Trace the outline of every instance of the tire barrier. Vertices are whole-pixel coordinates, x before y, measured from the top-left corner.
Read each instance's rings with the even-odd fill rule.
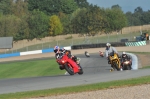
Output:
[[[121,39],[120,42],[128,42],[128,39]]]
[[[140,41],[138,42],[125,42],[125,45],[128,46],[141,46],[146,45],[146,41]]]
[[[71,46],[71,49],[80,49],[93,48],[97,48],[106,47],[106,43],[100,43],[96,44],[89,44],[75,45]],[[115,47],[121,46],[125,46],[125,42],[111,42],[111,45]]]

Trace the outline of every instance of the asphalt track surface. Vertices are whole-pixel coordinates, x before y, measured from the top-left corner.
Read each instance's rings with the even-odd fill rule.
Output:
[[[101,82],[105,82],[109,81],[126,79],[133,78],[150,75],[150,69],[129,70],[125,71],[116,71],[110,72],[110,65],[107,64],[107,60],[106,59],[101,57],[97,54],[90,54],[92,55],[88,58],[83,55],[76,55],[81,58],[81,65],[83,68],[84,73],[85,74],[81,75],[76,74],[72,76],[68,75],[63,75],[65,74],[52,76],[36,77],[28,78],[24,78],[8,79],[0,80],[0,94],[11,93],[28,91],[39,90],[55,88],[70,86],[82,85],[96,83]]]

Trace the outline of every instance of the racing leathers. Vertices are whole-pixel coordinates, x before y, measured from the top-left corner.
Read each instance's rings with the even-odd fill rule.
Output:
[[[121,56],[121,66],[123,66],[123,62],[126,60],[130,61],[131,66],[132,64],[132,60],[130,56],[131,55],[123,54]]]
[[[110,64],[110,57],[108,56],[113,56],[115,52],[116,54],[117,52],[118,58],[119,56],[117,51],[114,47],[110,46],[107,46],[105,52],[106,56],[108,60],[108,64]]]
[[[72,55],[71,56],[71,51],[69,50],[62,49],[62,51],[63,53],[68,52],[69,53],[68,56],[70,58],[78,64],[80,64],[78,62],[78,58],[76,56]]]

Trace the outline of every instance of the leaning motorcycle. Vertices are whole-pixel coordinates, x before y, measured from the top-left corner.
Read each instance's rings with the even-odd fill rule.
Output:
[[[109,71],[113,71],[113,69],[119,71],[121,68],[120,64],[120,60],[117,54],[115,53],[111,54],[113,55],[109,55],[111,67],[114,68]]]
[[[90,54],[86,51],[85,50],[85,55],[86,57],[90,57]]]
[[[71,75],[73,75],[77,73],[80,75],[83,74],[83,69],[80,64],[81,63],[77,63],[81,60],[78,61],[78,59],[76,64],[76,62],[71,59],[73,58],[68,57],[68,54],[70,53],[67,52],[63,53],[60,57],[56,59],[57,63],[59,63],[61,66],[62,71],[64,69]]]
[[[122,63],[122,69],[125,70],[131,70],[132,69],[131,65],[131,61],[128,59],[124,59]]]

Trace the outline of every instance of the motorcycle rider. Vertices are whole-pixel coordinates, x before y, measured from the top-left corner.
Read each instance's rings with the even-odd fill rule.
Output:
[[[67,50],[63,48],[61,50],[63,53],[68,52],[69,53],[68,56],[70,58],[78,64],[80,63],[78,62],[79,60],[79,58],[73,55],[72,55],[70,50]]]
[[[86,57],[90,57],[90,54],[86,51],[85,50],[85,55]]]
[[[127,52],[122,52],[121,59],[121,65],[122,67],[124,60],[125,62],[125,59],[129,60],[131,65],[132,65],[132,61],[130,56],[125,53]]]
[[[60,50],[59,46],[55,46],[54,49],[55,57],[56,59],[59,58],[60,54]]]
[[[110,43],[106,43],[106,49],[105,49],[105,53],[108,60],[108,64],[110,64],[110,57],[109,56],[113,56],[115,52],[118,56],[119,57],[119,55],[115,47],[112,46],[112,47]],[[111,67],[112,67],[112,66]],[[113,69],[113,68],[112,69]]]
[[[78,59],[76,56],[72,55],[71,56],[71,51],[69,50],[67,50],[63,48],[62,49],[58,46],[55,46],[54,49],[55,56],[56,60],[58,58],[60,58],[61,54],[66,53],[64,52],[68,52],[68,57],[70,58],[78,64],[79,64]],[[62,71],[62,67],[61,64],[57,63],[59,64],[59,67]]]

